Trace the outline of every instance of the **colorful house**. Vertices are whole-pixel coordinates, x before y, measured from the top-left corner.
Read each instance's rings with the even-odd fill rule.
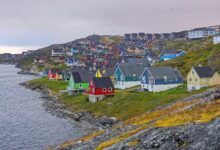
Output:
[[[121,63],[123,64],[118,64],[115,71],[114,75],[115,79],[115,88],[122,89],[130,88],[136,86],[140,85],[140,76],[143,71],[145,67],[136,64],[130,63],[124,63],[126,64]]]
[[[165,61],[177,58],[178,57],[182,56],[186,54],[186,52],[181,50],[164,50],[161,55],[160,58],[161,61]]]
[[[54,69],[50,69],[48,73],[48,79],[49,79],[52,80],[50,79],[62,80],[62,74],[61,70],[57,68],[52,68]]]
[[[80,53],[79,52],[79,49],[78,48],[72,47],[71,50],[70,50],[73,55],[76,54]]]
[[[74,59],[70,57],[68,58],[66,58],[65,63],[67,66],[73,66],[74,64]]]
[[[68,82],[70,80],[70,76],[71,72],[68,70],[66,70],[62,72],[62,77],[64,81]]]
[[[220,75],[219,73],[214,71],[211,67],[192,67],[187,75],[187,88],[189,91],[196,90],[197,90],[203,87],[206,87],[215,85],[220,84]]]
[[[67,89],[68,90],[78,90],[82,91],[84,90],[88,90],[89,86],[89,82],[91,78],[95,76],[95,73],[84,69],[76,69],[72,71],[70,77],[69,83]]]
[[[115,95],[114,94],[114,87],[112,82],[110,78],[108,77],[98,77],[100,78],[94,77],[89,83],[89,101],[93,103],[94,103],[98,101],[100,101],[107,97]]]
[[[220,42],[220,33],[216,35],[213,37],[213,43],[215,44],[219,44]]]
[[[157,92],[164,91],[178,86],[183,84],[183,78],[180,72],[177,70],[171,67],[146,67],[144,71],[141,76],[141,86],[142,90],[146,91]]]

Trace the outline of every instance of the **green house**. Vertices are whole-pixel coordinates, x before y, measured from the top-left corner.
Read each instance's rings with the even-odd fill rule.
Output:
[[[83,91],[88,90],[89,86],[89,82],[91,78],[95,76],[95,73],[93,72],[91,72],[85,69],[79,69],[72,71],[70,74],[70,78],[69,83],[67,89],[68,90]]]

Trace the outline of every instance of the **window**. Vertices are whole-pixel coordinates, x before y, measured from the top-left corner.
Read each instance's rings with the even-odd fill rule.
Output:
[[[79,88],[82,88],[82,84],[79,84]]]
[[[142,82],[145,83],[146,83],[146,77],[144,76],[142,76]]]
[[[190,81],[192,81],[191,77],[189,80]]]
[[[194,74],[194,71],[192,71],[192,74]]]
[[[164,82],[167,82],[168,81],[166,76],[164,76]]]
[[[121,75],[120,78],[121,81],[125,80],[124,79],[123,75]]]
[[[153,84],[154,80],[151,76],[149,79],[149,84]]]
[[[136,80],[136,74],[133,74],[133,79]]]
[[[197,79],[194,80],[197,82]]]
[[[112,88],[108,88],[108,91],[111,92],[112,92]]]
[[[106,92],[106,88],[103,88],[103,92]]]

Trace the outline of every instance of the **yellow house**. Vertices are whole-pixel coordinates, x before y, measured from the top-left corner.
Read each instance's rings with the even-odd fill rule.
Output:
[[[218,72],[212,71],[214,70],[210,67],[192,67],[187,75],[187,88],[189,91],[196,90],[197,90],[203,87],[206,87],[215,85],[220,84],[220,76]]]
[[[56,76],[55,79],[58,80],[62,80],[63,79],[62,72],[56,72]]]

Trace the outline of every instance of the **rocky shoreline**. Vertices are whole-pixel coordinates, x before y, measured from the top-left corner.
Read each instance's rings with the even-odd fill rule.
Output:
[[[94,130],[98,130],[111,128],[112,126],[120,123],[116,118],[112,117],[107,117],[103,116],[98,118],[92,115],[91,113],[87,112],[73,112],[69,110],[68,109],[64,104],[62,104],[58,97],[58,95],[54,95],[50,90],[45,88],[41,86],[37,86],[29,83],[30,82],[26,82],[19,84],[31,90],[41,93],[41,95],[40,99],[42,99],[44,103],[43,104],[44,108],[45,106],[45,110],[52,114],[62,118],[69,118],[75,120],[73,121],[81,122],[89,127]]]
[[[153,127],[149,128],[129,137],[122,141],[112,145],[106,149],[110,150],[114,150],[118,149],[123,150],[133,150],[140,149],[138,150],[153,149],[163,150],[172,149],[191,149],[214,150],[220,148],[220,119],[218,116],[216,119],[208,123],[198,124],[189,124],[181,126],[164,128],[159,128]],[[123,125],[123,123],[118,121],[114,118],[104,117],[97,118],[91,114],[87,112],[73,112],[69,111],[67,107],[63,104],[60,101],[56,95],[53,95],[51,91],[43,87],[29,84],[29,81],[21,84],[23,86],[27,87],[27,88],[41,93],[41,97],[43,100],[46,111],[47,111],[54,115],[65,118],[65,117],[70,118],[78,122],[88,125],[94,132],[97,131],[103,130],[103,134],[97,136],[87,141],[79,141],[64,148],[59,145],[52,146],[52,149],[59,150],[63,150],[86,149],[91,150],[96,148],[100,144],[113,138],[130,131],[134,130],[138,128],[138,126],[132,125]],[[195,104],[189,107],[182,109],[190,109],[190,107],[195,107],[195,105],[200,105],[204,103],[210,102],[220,98],[220,87],[216,88],[212,88],[202,93],[187,97],[176,101],[163,107],[156,109],[161,109],[166,108],[177,102],[182,101],[190,101],[194,99],[200,99],[199,103],[195,103]],[[128,145],[134,141],[139,144]]]

